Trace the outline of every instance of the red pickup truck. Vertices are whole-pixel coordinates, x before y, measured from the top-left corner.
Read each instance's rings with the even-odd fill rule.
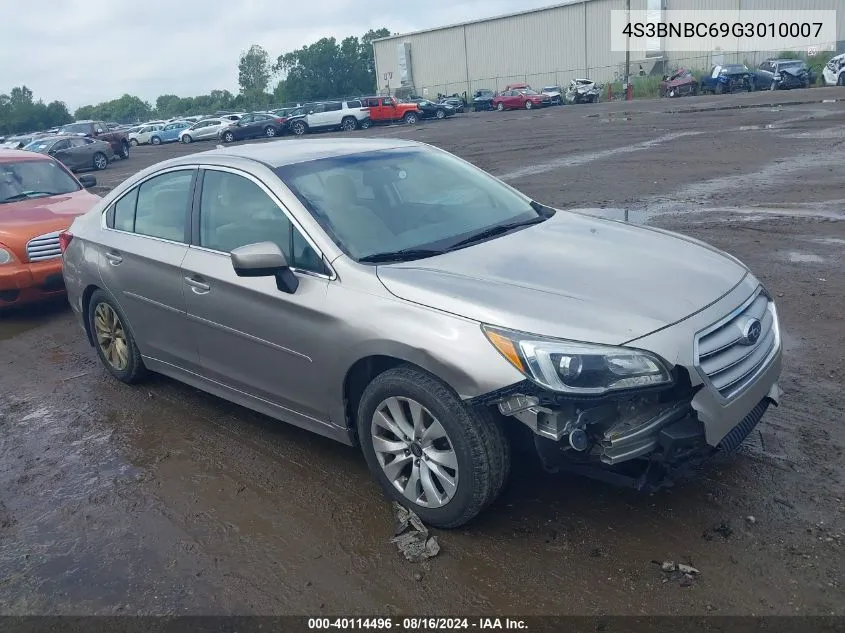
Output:
[[[103,121],[79,121],[68,124],[60,128],[58,134],[65,135],[76,135],[97,138],[110,144],[115,154],[122,159],[127,159],[129,156],[129,141],[126,134],[112,130]]]
[[[361,99],[365,108],[369,108],[370,118],[373,123],[391,123],[401,121],[407,124],[416,124],[422,117],[422,113],[416,103],[400,103],[393,97],[376,96],[378,97],[366,97]]]

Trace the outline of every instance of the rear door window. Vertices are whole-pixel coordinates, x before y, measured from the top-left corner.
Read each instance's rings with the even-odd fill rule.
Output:
[[[150,179],[140,185],[136,207],[134,231],[139,234],[179,242],[185,242],[185,230],[192,190],[191,186],[194,173],[194,169],[169,172]]]

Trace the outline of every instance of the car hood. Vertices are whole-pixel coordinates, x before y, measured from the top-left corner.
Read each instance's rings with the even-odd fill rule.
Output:
[[[667,232],[560,210],[547,221],[483,243],[427,259],[377,267],[378,277],[391,293],[403,299],[488,324],[541,335],[608,344],[622,344],[687,318],[725,295],[749,273],[740,262],[699,241]]]
[[[789,67],[779,68],[779,73],[785,73],[794,76],[800,76],[800,75],[808,72],[807,68]]]
[[[0,204],[0,241],[13,249],[18,250],[31,238],[42,234],[66,229],[76,217],[90,211],[102,198],[85,190],[44,198],[39,198],[4,204]]]

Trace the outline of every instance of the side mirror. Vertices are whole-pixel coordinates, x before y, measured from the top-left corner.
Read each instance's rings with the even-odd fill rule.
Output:
[[[278,245],[272,242],[261,242],[243,246],[231,251],[231,261],[236,274],[241,277],[262,277],[275,276],[278,290],[291,294],[295,292],[298,287],[298,280],[291,270],[285,257]]]
[[[78,179],[81,185],[86,188],[91,188],[97,186],[97,181],[95,177],[91,175],[81,175]]]

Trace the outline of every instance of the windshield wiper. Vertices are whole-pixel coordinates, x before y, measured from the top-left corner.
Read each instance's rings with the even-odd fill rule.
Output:
[[[35,191],[25,191],[5,198],[0,201],[0,203],[10,202],[23,200],[31,197],[40,196],[48,196],[57,195],[53,192]]]
[[[371,263],[398,262],[425,258],[442,254],[446,251],[433,249],[404,249],[396,251],[377,253],[360,258],[358,262]]]
[[[448,250],[451,250],[500,235],[521,227],[528,226],[540,223],[546,220],[546,217],[541,216],[527,220],[492,226],[471,236],[450,245]]]

